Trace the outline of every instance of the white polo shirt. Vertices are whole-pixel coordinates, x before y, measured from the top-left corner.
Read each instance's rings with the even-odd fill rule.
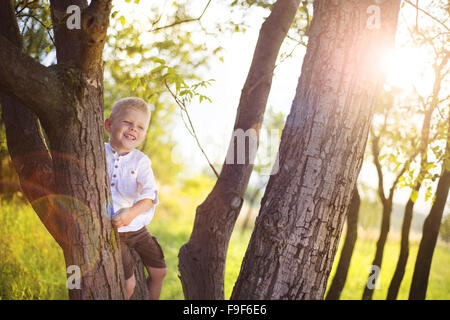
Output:
[[[118,152],[114,150],[109,143],[105,143],[107,167],[113,203],[113,209],[114,213],[123,208],[132,206],[139,201],[146,198],[153,200],[154,204],[151,208],[134,218],[128,226],[118,228],[118,232],[123,232],[136,231],[149,224],[154,215],[154,209],[158,202],[157,187],[151,167],[151,160],[142,152],[135,149],[125,155],[119,156]]]

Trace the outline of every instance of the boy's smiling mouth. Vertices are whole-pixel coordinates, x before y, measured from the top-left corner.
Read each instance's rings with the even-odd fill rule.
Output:
[[[136,137],[134,135],[130,134],[124,134],[124,137],[129,140],[136,140]]]

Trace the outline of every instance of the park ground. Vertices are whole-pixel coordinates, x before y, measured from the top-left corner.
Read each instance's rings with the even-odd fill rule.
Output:
[[[30,206],[16,200],[11,202],[2,201],[0,219],[0,299],[67,299],[65,267],[62,251],[44,227]],[[182,192],[178,189],[161,188],[161,200],[149,229],[158,239],[164,250],[169,271],[164,283],[161,299],[179,300],[184,298],[178,275],[178,253],[181,246],[188,241],[193,225],[195,209],[205,197],[209,188],[184,188]],[[377,230],[360,229],[346,284],[340,299],[360,299],[369,273],[370,265],[374,255]],[[450,246],[440,241],[434,255],[426,299],[450,300]],[[240,270],[240,266],[251,234],[250,228],[243,229],[239,219],[231,239],[228,252],[225,279],[225,299],[229,298]],[[374,294],[374,299],[385,299],[391,278],[395,269],[400,247],[398,234],[392,232],[386,245],[379,287]],[[405,277],[399,292],[399,299],[407,299],[420,237],[412,236],[410,248],[410,258],[407,265]],[[333,276],[337,260],[339,256],[338,251],[330,278]]]

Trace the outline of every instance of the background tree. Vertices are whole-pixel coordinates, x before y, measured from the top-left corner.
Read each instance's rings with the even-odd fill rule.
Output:
[[[449,37],[442,26],[434,21],[437,26],[431,27],[427,30],[419,25],[419,19],[416,19],[416,24],[412,36],[414,41],[418,43],[423,43],[431,47],[433,54],[432,61],[432,68],[434,72],[433,84],[431,93],[427,96],[423,97],[418,94],[420,109],[423,110],[423,123],[420,135],[420,140],[417,145],[417,149],[420,155],[420,162],[417,177],[412,181],[411,188],[411,193],[405,207],[401,235],[401,247],[397,265],[389,287],[387,299],[396,299],[402,281],[404,276],[409,253],[409,236],[413,215],[413,209],[420,190],[426,182],[426,180],[432,178],[432,170],[439,162],[430,160],[429,153],[437,150],[433,147],[434,137],[445,136],[445,124],[449,119],[439,119],[442,114],[438,107],[445,105],[447,98],[443,98],[442,91],[444,81],[450,70],[448,66],[450,55],[450,51],[446,49],[444,43],[448,42]],[[446,13],[445,8],[438,8],[443,16]],[[430,187],[428,187],[427,198],[431,195]],[[440,155],[435,155],[438,160]],[[419,17],[419,11],[415,16]],[[440,125],[439,126],[439,122],[444,122]],[[418,11],[419,7],[415,8]],[[435,20],[439,21],[436,17]]]
[[[450,186],[450,127],[449,122],[447,122],[448,129],[446,137],[446,147],[443,159],[442,169],[436,191],[436,197],[429,213],[424,223],[422,235],[417,256],[410,290],[409,299],[412,300],[425,300],[433,254],[435,249],[444,210]]]
[[[396,110],[397,106],[394,103],[394,96],[388,92],[384,92],[383,99],[380,99],[378,106],[381,112],[378,126],[375,122],[371,129],[371,148],[374,164],[376,168],[378,177],[378,194],[382,207],[382,216],[380,232],[377,242],[375,255],[372,262],[372,266],[376,266],[381,269],[384,251],[390,229],[390,223],[396,189],[403,176],[407,171],[418,152],[415,148],[415,134],[414,130],[405,130],[405,122],[399,121],[402,117],[401,110]],[[395,177],[389,188],[388,194],[386,197],[385,184],[385,177],[386,173],[383,173],[383,168],[387,169],[394,174]],[[367,281],[364,285],[363,299],[366,300],[372,299],[374,289],[366,285]]]

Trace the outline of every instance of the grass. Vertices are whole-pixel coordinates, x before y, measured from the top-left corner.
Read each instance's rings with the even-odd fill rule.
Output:
[[[0,226],[0,299],[67,299],[65,267],[62,251],[43,226],[31,207],[15,203],[1,203]],[[206,194],[198,194],[194,197],[188,196],[189,190],[179,191],[170,189],[170,192],[161,192],[161,203],[157,209],[155,217],[149,228],[152,234],[156,236],[163,248],[169,271],[164,283],[161,299],[184,299],[180,282],[178,278],[178,250],[187,241],[192,230],[195,208],[204,198]],[[367,234],[360,233],[361,237],[357,241],[348,276],[348,280],[342,294],[341,299],[361,299],[363,287],[367,280],[368,272],[375,250],[375,239]],[[450,248],[446,246],[437,246],[434,256],[426,299],[450,299]],[[229,298],[240,270],[240,266],[252,231],[246,230],[243,234],[238,227],[230,240],[225,273],[225,298]],[[390,280],[394,270],[399,251],[399,240],[390,238],[386,245],[381,273],[381,288],[375,291],[373,299],[385,299]],[[405,277],[400,290],[398,299],[407,299],[413,269],[418,246],[417,241],[411,243],[411,249]],[[330,278],[334,275],[334,265]],[[170,198],[162,196],[170,194]]]
[[[363,233],[357,240],[351,262],[346,284],[341,295],[341,299],[345,300],[350,299],[361,299],[365,284],[369,275],[369,270],[374,257],[376,246],[375,239],[370,235]],[[450,247],[439,245],[435,250],[432,263],[426,299],[437,300],[446,300],[450,299]],[[385,247],[381,269],[379,282],[379,286],[374,292],[373,299],[378,300],[386,299],[389,286],[391,280],[396,266],[400,250],[400,242],[397,236],[391,236]],[[419,244],[417,240],[410,242],[410,251],[405,273],[399,292],[397,299],[402,300],[408,299],[410,286]],[[329,286],[335,271],[341,248],[339,248],[336,256],[328,284]]]

